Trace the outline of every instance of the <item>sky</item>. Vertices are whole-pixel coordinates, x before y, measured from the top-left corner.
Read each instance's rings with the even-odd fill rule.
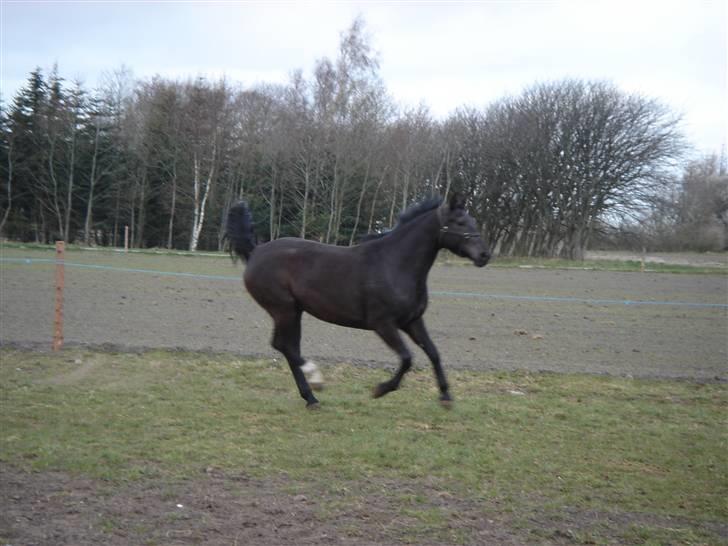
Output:
[[[340,37],[358,15],[364,19],[366,31],[380,62],[380,73],[390,94],[403,107],[427,105],[435,118],[442,119],[461,105],[482,108],[501,97],[516,95],[535,83],[572,78],[610,81],[624,91],[658,99],[683,116],[683,130],[694,147],[693,155],[719,153],[728,143],[728,35],[728,0],[537,1],[533,0],[489,1],[220,1],[68,1],[0,0],[0,92],[5,103],[9,102],[37,66],[47,74],[56,62],[62,78],[82,81],[87,89],[95,88],[105,75],[125,66],[140,80],[159,75],[174,79],[226,77],[247,87],[261,82],[285,83],[295,69],[310,77],[317,58],[336,58]]]

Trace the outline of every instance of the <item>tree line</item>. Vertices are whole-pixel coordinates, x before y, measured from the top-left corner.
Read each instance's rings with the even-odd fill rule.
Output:
[[[55,68],[47,75],[37,68],[0,116],[1,161],[0,232],[9,239],[46,242],[59,238],[69,242],[119,246],[128,225],[132,246],[178,249],[222,249],[226,211],[238,199],[250,202],[260,239],[266,240],[286,236],[306,237],[333,244],[355,244],[360,235],[394,225],[398,211],[430,195],[463,192],[491,247],[501,254],[579,257],[605,226],[634,218],[657,205],[674,188],[675,172],[687,147],[678,116],[657,100],[624,92],[608,82],[572,79],[534,84],[516,96],[505,97],[483,108],[462,107],[442,121],[433,118],[426,107],[397,108],[379,75],[379,64],[364,31],[364,22],[358,19],[342,34],[337,57],[317,60],[311,78],[297,70],[284,85],[241,86],[224,79],[213,81],[201,78],[179,81],[160,77],[136,82],[126,70],[116,71],[94,92],[64,80]]]
[[[637,250],[650,249],[665,251],[713,251],[728,250],[728,157],[724,154],[713,154],[687,162],[681,175],[675,178],[665,191],[654,198],[648,211],[642,217],[624,222],[605,231],[608,245]]]

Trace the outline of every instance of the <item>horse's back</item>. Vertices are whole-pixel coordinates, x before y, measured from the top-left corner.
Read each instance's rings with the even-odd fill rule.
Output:
[[[246,267],[244,278],[247,289],[260,304],[267,308],[293,305],[323,320],[351,326],[359,326],[362,319],[361,292],[361,252],[354,247],[340,247],[297,238],[282,238],[257,246]]]
[[[298,238],[282,238],[257,246],[248,264],[248,270],[255,271],[259,268],[285,269],[293,273],[300,273],[306,268],[312,269],[318,267],[325,268],[353,262],[356,258],[352,247],[341,247]]]

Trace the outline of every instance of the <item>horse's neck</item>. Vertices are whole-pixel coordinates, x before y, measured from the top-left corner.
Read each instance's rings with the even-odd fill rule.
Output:
[[[439,249],[438,242],[440,223],[436,211],[432,211],[412,222],[398,228],[399,233],[390,241],[390,251],[393,257],[392,261],[400,270],[409,272],[417,278],[421,276],[426,277],[434,262]]]

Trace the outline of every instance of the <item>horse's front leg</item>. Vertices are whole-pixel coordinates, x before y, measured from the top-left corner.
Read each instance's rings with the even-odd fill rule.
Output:
[[[437,381],[440,392],[440,402],[444,407],[449,408],[452,406],[453,400],[449,392],[449,386],[443,369],[441,363],[439,354],[426,329],[423,319],[420,317],[406,326],[404,330],[417,345],[421,347],[431,361]]]
[[[399,334],[397,327],[391,324],[387,324],[374,330],[388,346],[394,350],[400,358],[400,366],[396,373],[389,381],[382,382],[375,387],[373,391],[373,397],[378,398],[385,395],[390,392],[398,389],[402,379],[406,372],[411,368],[412,360],[412,356],[410,352]]]

